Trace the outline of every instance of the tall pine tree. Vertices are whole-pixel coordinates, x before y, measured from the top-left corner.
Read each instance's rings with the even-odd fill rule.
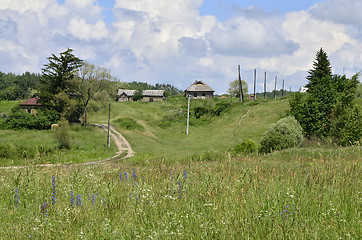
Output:
[[[308,88],[308,92],[313,92],[311,91],[315,90],[316,85],[320,84],[322,80],[323,77],[327,78],[328,77],[332,77],[332,68],[328,59],[328,57],[325,51],[322,48],[317,52],[315,60],[313,64],[313,68],[308,72],[309,76],[307,76],[308,84],[305,86]]]

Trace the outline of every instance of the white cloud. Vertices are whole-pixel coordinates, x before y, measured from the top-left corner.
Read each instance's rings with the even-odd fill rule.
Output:
[[[152,83],[160,82],[173,84],[184,89],[196,79],[204,80],[220,94],[227,90],[229,82],[237,78],[237,64],[242,65],[242,74],[247,83],[252,84],[253,68],[258,68],[258,91],[262,91],[263,71],[268,72],[268,88],[272,91],[275,74],[286,80],[286,89],[290,86],[295,90],[306,83],[307,72],[311,67],[317,50],[322,46],[329,55],[333,68],[340,74],[344,66],[348,74],[361,70],[362,62],[362,47],[361,16],[358,12],[360,1],[347,0],[347,5],[336,0],[327,0],[308,10],[288,13],[283,16],[273,14],[257,8],[238,9],[234,18],[219,23],[215,16],[200,16],[198,8],[203,4],[203,0],[115,0],[114,19],[113,24],[106,24],[103,19],[101,1],[93,0],[66,0],[64,4],[58,4],[56,0],[3,0],[0,9],[0,71],[5,72],[9,71],[20,73],[27,71],[39,72],[51,53],[58,54],[68,48],[74,49],[76,55],[93,63],[107,67],[120,79],[126,81],[146,81]]]

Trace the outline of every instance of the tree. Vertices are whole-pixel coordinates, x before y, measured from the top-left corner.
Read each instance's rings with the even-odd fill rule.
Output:
[[[138,90],[134,93],[133,100],[133,101],[137,101],[142,99],[143,97],[143,91],[142,90]]]
[[[106,91],[108,84],[112,79],[112,77],[109,70],[103,67],[93,65],[85,61],[78,71],[77,76],[73,79],[72,84],[75,94],[79,96],[82,107],[81,107],[83,118],[83,126],[87,124],[87,113],[91,103],[94,102],[103,102],[106,100],[110,100],[109,95]]]
[[[64,116],[64,111],[69,105],[69,101],[63,101],[68,99],[63,96],[67,95],[68,97],[74,93],[70,83],[74,78],[78,69],[82,66],[83,60],[80,59],[73,54],[73,50],[68,48],[67,50],[61,53],[59,57],[53,54],[52,56],[47,58],[49,62],[48,64],[44,64],[44,68],[42,70],[42,78],[40,82],[40,102],[45,106],[49,108],[54,109],[60,113]],[[77,116],[72,116],[68,115],[67,118],[70,121],[74,121]]]
[[[229,84],[229,85],[228,94],[229,92],[232,96],[236,97],[239,97],[240,96],[239,89],[239,80],[235,80]],[[242,88],[244,93],[247,93],[248,91],[248,85],[244,80],[240,81],[242,82]]]
[[[308,84],[305,86],[308,88],[308,92],[310,92],[314,90],[317,85],[321,82],[323,77],[327,78],[328,77],[332,77],[332,68],[328,59],[328,57],[325,51],[322,48],[317,52],[315,60],[313,64],[313,68],[308,72],[310,76],[307,76]]]

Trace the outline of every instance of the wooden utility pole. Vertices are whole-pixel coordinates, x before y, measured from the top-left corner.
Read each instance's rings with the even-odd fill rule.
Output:
[[[254,100],[256,100],[256,69],[254,69]]]
[[[266,99],[266,82],[267,74],[265,71],[264,78],[264,102]]]
[[[244,99],[242,87],[241,77],[240,70],[240,65],[238,65],[238,69],[239,81],[239,102],[242,102],[240,101],[244,102]]]
[[[189,127],[189,119],[190,105],[190,95],[188,95],[188,104],[187,119],[187,126],[186,135],[188,135]]]
[[[277,76],[276,74],[275,80],[275,84],[274,95],[274,99],[276,99],[276,92],[277,80]]]
[[[283,78],[282,87],[282,98],[284,95],[284,80]]]
[[[111,108],[111,104],[109,104],[109,111],[108,120],[108,124],[107,139],[107,146],[110,147],[110,116]]]

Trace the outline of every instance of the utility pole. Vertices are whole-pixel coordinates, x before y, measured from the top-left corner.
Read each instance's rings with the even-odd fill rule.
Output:
[[[187,120],[187,126],[186,135],[188,135],[189,127],[189,119],[190,105],[190,95],[188,95],[188,105]]]
[[[284,80],[283,78],[282,87],[282,98],[284,95]]]
[[[277,76],[276,74],[275,80],[275,84],[274,95],[274,99],[276,99],[276,92],[277,80]]]
[[[242,85],[240,71],[240,65],[238,65],[239,82],[239,102],[242,102],[240,101],[244,102],[244,98],[243,94]]]
[[[266,82],[267,74],[265,71],[264,78],[264,102],[266,99]]]
[[[107,146],[110,147],[110,115],[111,109],[111,105],[109,102],[109,110],[108,121],[108,125],[107,140]]]
[[[254,100],[256,100],[256,69],[254,69]]]

